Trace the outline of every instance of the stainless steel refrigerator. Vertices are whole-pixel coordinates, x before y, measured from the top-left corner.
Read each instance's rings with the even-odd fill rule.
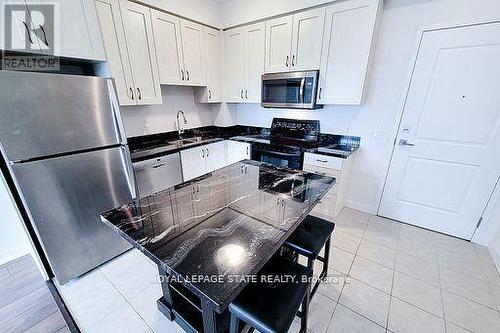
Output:
[[[0,71],[0,148],[14,182],[51,267],[59,283],[64,283],[90,270],[128,249],[129,245],[100,221],[99,213],[131,201],[135,194],[134,176],[113,83],[110,79],[84,76]]]

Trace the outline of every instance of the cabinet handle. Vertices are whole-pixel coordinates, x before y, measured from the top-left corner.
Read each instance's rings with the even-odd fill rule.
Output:
[[[209,150],[207,147],[206,152],[207,152],[206,155],[207,159],[209,156]]]
[[[200,191],[200,188],[198,184],[197,186],[197,193],[201,192]]]
[[[316,159],[317,162],[326,163],[329,161],[325,160]]]
[[[246,153],[248,156],[249,152],[249,148],[247,145],[246,149]]]
[[[142,100],[142,95],[141,91],[137,86],[136,90],[137,88],[138,95],[138,99],[141,100]]]
[[[322,88],[319,89],[319,94],[318,99],[321,100],[322,96],[321,98],[322,94]]]
[[[181,80],[184,81],[185,79],[184,72],[185,71],[181,69],[180,71],[181,73]]]
[[[46,33],[42,25],[39,25],[39,26],[43,33],[46,46],[50,46],[49,45],[47,38]]]
[[[245,98],[248,99],[248,91],[246,88],[245,93]]]
[[[244,99],[243,94],[243,88],[240,93],[241,100],[242,99]]]
[[[208,92],[209,94],[208,98],[211,99],[212,94],[211,96],[211,91],[209,88]]]
[[[201,153],[202,158],[205,158],[205,150],[203,149],[202,148]]]
[[[295,66],[294,61],[295,63],[295,55],[293,55],[292,58],[291,62],[291,66],[294,67]]]
[[[190,79],[189,72],[190,71],[186,70],[186,80],[189,81]]]
[[[134,100],[134,91],[131,86],[130,88],[129,86],[129,89],[131,93],[131,99]]]
[[[32,45],[33,43],[33,41],[31,37],[31,33],[28,27],[26,22],[24,20],[23,22],[24,27],[25,25],[26,32],[28,36],[29,41]]]
[[[289,57],[287,54],[286,59],[286,63],[285,61],[286,67],[289,67]]]

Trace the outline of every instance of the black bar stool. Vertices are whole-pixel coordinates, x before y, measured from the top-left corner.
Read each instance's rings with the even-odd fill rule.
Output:
[[[290,237],[285,241],[284,246],[289,249],[303,256],[307,257],[307,266],[309,269],[313,269],[314,261],[317,260],[322,262],[322,270],[318,280],[315,284],[311,292],[311,298],[313,297],[319,286],[320,280],[326,277],[328,268],[331,235],[334,229],[335,224],[320,218],[310,215],[308,215]],[[325,248],[323,257],[318,255],[323,247]]]
[[[276,259],[266,265],[259,274],[259,282],[248,284],[245,288],[230,305],[229,308],[231,314],[230,333],[237,333],[242,329],[240,321],[245,323],[262,333],[286,333],[289,329],[300,307],[303,309],[300,314],[301,322],[301,327],[300,332],[305,333],[307,330],[307,322],[309,303],[310,279],[312,276],[312,270],[296,263],[281,259]],[[269,277],[267,282],[261,279],[268,276],[276,277],[285,276],[294,276],[296,280],[292,281],[269,282]]]

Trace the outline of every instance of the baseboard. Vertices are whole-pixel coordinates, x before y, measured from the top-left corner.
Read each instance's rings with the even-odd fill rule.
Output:
[[[30,249],[24,248],[20,248],[22,249],[15,249],[1,252],[0,255],[0,266],[5,264],[9,262],[22,257],[26,255],[30,255],[31,253]]]
[[[369,214],[376,215],[377,213],[377,208],[369,205],[362,204],[348,200],[345,200],[344,202],[344,206],[350,208],[364,212]]]
[[[493,246],[490,246],[489,249],[490,254],[497,268],[497,271],[500,272],[500,249]]]

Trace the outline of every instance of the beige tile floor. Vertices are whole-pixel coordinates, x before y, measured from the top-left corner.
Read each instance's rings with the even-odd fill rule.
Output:
[[[329,274],[332,278],[330,283],[322,285],[311,302],[309,326],[310,333],[359,332],[500,332],[500,278],[486,248],[457,239],[348,209],[344,210],[337,220],[332,242]],[[154,278],[157,274],[155,265],[137,250],[132,250],[84,276],[61,287],[62,295],[80,328],[84,332],[183,332],[179,327],[162,316],[156,308],[156,300],[161,296],[161,290]],[[297,331],[299,324],[295,322],[290,331]]]

